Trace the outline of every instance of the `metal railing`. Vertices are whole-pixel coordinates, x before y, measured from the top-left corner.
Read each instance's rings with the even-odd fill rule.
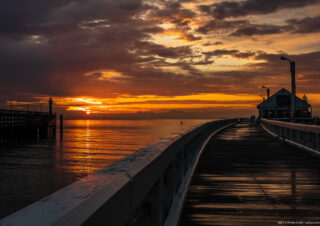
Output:
[[[277,136],[287,142],[298,147],[311,152],[315,154],[320,155],[320,126],[294,123],[278,121],[273,120],[261,119],[261,122],[265,130],[266,130],[273,135]]]
[[[151,225],[155,226],[166,225],[176,225],[180,215],[187,189],[201,153],[212,136],[220,130],[237,123],[238,119],[228,119],[209,122],[195,126],[173,136],[161,139],[154,143],[143,148],[121,160],[80,180],[1,220],[0,225],[39,225],[43,226],[52,225],[68,226],[73,225],[107,225],[118,226]]]

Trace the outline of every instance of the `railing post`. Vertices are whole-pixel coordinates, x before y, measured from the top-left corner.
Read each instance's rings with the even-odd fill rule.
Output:
[[[187,167],[188,168],[190,167],[192,163],[191,158],[191,153],[192,155],[190,148],[190,143],[188,142],[185,146],[185,156],[186,154],[185,158]]]
[[[274,134],[278,136],[284,137],[288,140],[290,140],[289,144],[290,143],[294,145],[309,151],[313,152],[317,152],[317,154],[320,154],[320,129],[318,126],[301,124],[286,122],[277,121],[262,119],[262,123],[265,129]]]
[[[176,172],[175,183],[176,181],[175,194],[179,188],[179,186],[183,178],[183,171],[181,159],[181,151],[180,151],[177,156],[175,160]]]
[[[164,193],[163,191],[164,197],[164,214],[166,217],[169,213],[170,207],[173,201],[175,193],[175,181],[174,183],[175,170],[173,164],[170,164],[165,173],[164,176],[163,181],[164,179]]]
[[[163,216],[162,201],[163,181],[162,177],[161,177],[155,186],[154,197],[152,201],[151,200],[152,204],[151,212],[152,220],[151,225],[160,226],[164,225],[163,224]]]
[[[320,151],[320,133],[316,133],[316,150],[319,151]]]

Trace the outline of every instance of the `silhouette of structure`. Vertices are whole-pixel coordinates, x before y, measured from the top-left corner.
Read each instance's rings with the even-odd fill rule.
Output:
[[[56,114],[52,112],[52,106],[53,102],[51,97],[48,102],[49,102],[49,111],[47,112],[26,111],[12,110],[0,110],[0,141],[10,139],[15,137],[27,139],[32,138],[42,138],[55,137],[56,131]]]
[[[292,103],[291,96],[291,92],[283,88],[277,92],[270,97],[266,100],[257,105],[257,109],[259,109],[259,118],[270,118],[284,120],[290,120],[291,112],[292,108],[291,103]],[[295,96],[295,101],[296,105],[295,110],[296,119],[299,120],[311,119],[311,105],[307,101],[307,97],[301,99]]]
[[[53,101],[51,97],[50,97],[48,102],[49,104],[49,114],[52,115],[52,111]]]
[[[293,122],[295,121],[297,116],[296,115],[296,98],[294,98],[296,95],[295,75],[295,61],[294,61],[283,56],[281,56],[280,59],[286,61],[288,61],[290,63],[291,81],[291,113],[290,117]]]
[[[267,91],[267,97],[269,100],[270,96],[270,88],[266,87],[267,86],[262,86],[263,89],[264,87]]]

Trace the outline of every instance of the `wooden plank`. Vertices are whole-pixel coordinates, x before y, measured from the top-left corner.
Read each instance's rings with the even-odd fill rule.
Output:
[[[320,222],[320,161],[308,153],[290,146],[269,136],[258,125],[247,123],[242,123],[221,133],[211,141],[202,155],[188,191],[187,197],[180,225],[272,225],[285,224],[289,221],[300,222]]]

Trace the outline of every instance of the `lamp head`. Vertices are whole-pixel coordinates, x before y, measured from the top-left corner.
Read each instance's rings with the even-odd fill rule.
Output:
[[[281,60],[285,60],[290,61],[289,59],[283,56],[280,57]]]

